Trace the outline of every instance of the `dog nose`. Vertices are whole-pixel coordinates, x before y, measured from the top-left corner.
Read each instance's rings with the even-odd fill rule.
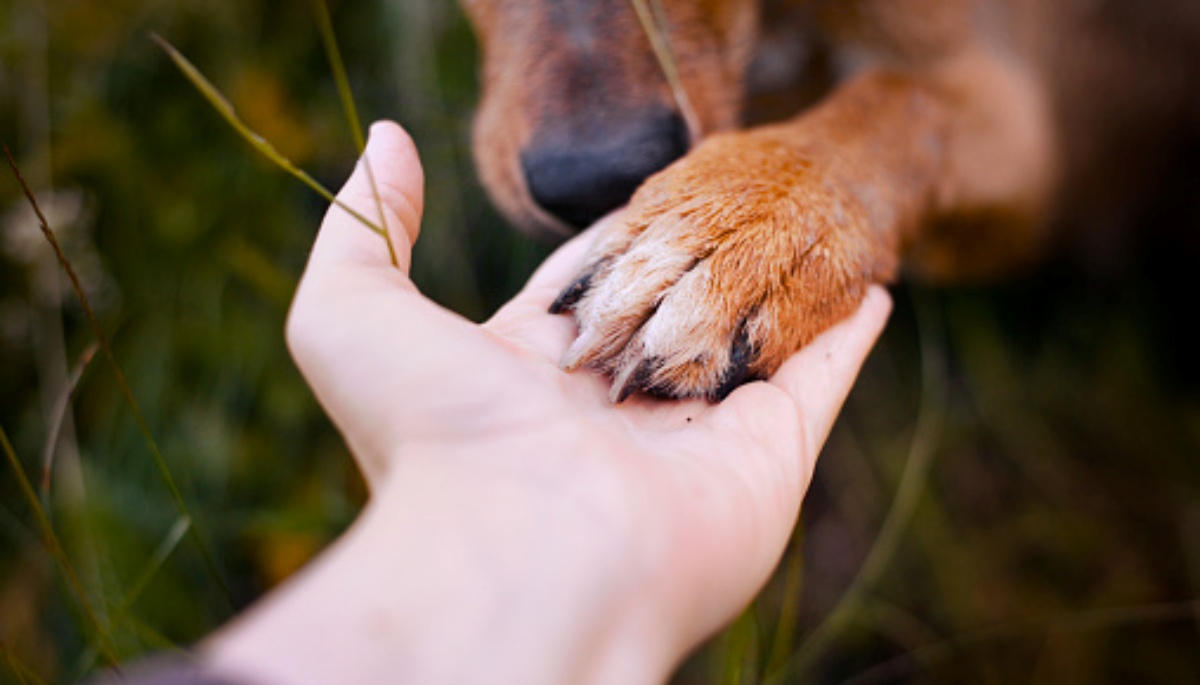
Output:
[[[545,210],[570,226],[581,230],[626,202],[645,179],[685,154],[688,148],[688,131],[683,119],[673,112],[639,119],[616,128],[610,125],[597,127],[583,135],[576,134],[566,143],[557,142],[562,136],[551,136],[556,142],[551,144],[535,143],[521,153],[521,163],[532,199]]]

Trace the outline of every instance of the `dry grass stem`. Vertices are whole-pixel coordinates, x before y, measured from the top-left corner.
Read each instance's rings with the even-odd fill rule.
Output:
[[[157,34],[151,34],[151,38],[162,48],[184,75],[235,130],[248,143],[281,169],[299,180],[327,200],[345,211],[386,241],[393,265],[399,266],[388,232],[368,219],[360,213],[339,200],[334,194],[284,156],[267,140],[247,126],[237,114],[231,104],[198,69],[167,41]]]
[[[333,28],[331,18],[325,0],[313,0],[313,7],[322,41],[338,91],[344,114],[351,132],[357,152],[362,159],[372,192],[384,239],[393,265],[398,265],[398,260],[377,186],[371,162],[365,154],[365,140],[360,119]]]
[[[54,456],[56,452],[62,424],[78,383],[89,365],[99,347],[98,343],[94,341],[85,348],[78,361],[71,371],[63,390],[56,399],[50,419],[42,457],[42,469],[39,484],[39,491],[44,504],[48,504],[49,499]]]
[[[95,314],[77,273],[61,247],[55,233],[48,223],[32,191],[22,175],[19,167],[8,148],[4,145],[3,150],[10,166],[30,205],[38,219],[39,226],[62,268],[69,279],[97,343],[107,359],[115,379],[134,418],[137,426],[151,453],[155,464],[179,512],[194,522],[195,518],[184,500],[145,417],[128,383],[105,334]],[[231,594],[197,525],[192,525],[196,543],[209,572],[219,585],[228,600]]]
[[[650,40],[653,50],[671,90],[681,115],[687,123],[691,139],[696,142],[702,135],[698,116],[687,95],[666,31],[667,20],[660,0],[631,0],[643,29]]]
[[[45,548],[56,562],[75,598],[80,610],[93,631],[97,642],[96,646],[108,664],[115,667],[118,663],[116,651],[107,627],[92,604],[59,539],[27,476],[24,471],[4,428],[0,425],[0,451],[4,452],[21,490],[35,518]]]

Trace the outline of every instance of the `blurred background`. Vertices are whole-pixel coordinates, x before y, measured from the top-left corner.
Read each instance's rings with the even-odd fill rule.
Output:
[[[249,125],[328,187],[338,188],[356,158],[310,3],[266,0],[225,3],[197,0],[0,0],[0,141],[10,148],[74,266],[146,424],[135,414],[11,173],[0,172],[0,424],[32,489],[32,501],[7,459],[0,474],[0,683],[73,683],[114,661],[187,646],[297,569],[349,524],[365,495],[348,455],[288,358],[281,335],[286,310],[325,202],[257,154],[226,125],[148,37],[156,31],[182,51],[226,94]],[[1127,249],[1118,267],[1096,271],[1065,260],[1031,276],[989,288],[937,290],[908,286],[894,289],[898,307],[823,456],[791,550],[754,606],[685,664],[676,683],[1152,683],[1200,682],[1200,368],[1194,331],[1196,254],[1153,244]],[[474,40],[455,4],[444,0],[329,2],[356,101],[364,119],[394,118],[409,128],[423,153],[429,193],[413,278],[432,298],[479,321],[512,295],[549,249],[511,232],[488,206],[472,170],[467,130],[477,90]],[[1182,176],[1166,209],[1142,219],[1200,236],[1200,175]],[[43,512],[62,553],[44,545]]]

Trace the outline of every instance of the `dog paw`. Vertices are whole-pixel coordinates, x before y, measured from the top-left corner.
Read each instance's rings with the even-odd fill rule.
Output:
[[[580,330],[562,363],[565,369],[593,368],[613,376],[611,399],[618,403],[635,392],[674,398],[703,397],[718,401],[744,382],[770,377],[791,353],[855,310],[870,283],[890,278],[896,251],[871,235],[864,205],[840,178],[836,166],[766,135],[741,134],[712,136],[684,158],[648,180],[634,196],[621,219],[606,227],[587,257],[582,270],[551,306],[551,313],[573,312]]]

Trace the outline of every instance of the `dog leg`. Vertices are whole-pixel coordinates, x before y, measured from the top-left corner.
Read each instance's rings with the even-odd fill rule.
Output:
[[[1020,216],[1045,187],[1042,132],[1027,132],[1023,105],[992,113],[995,96],[987,94],[997,76],[984,65],[966,62],[935,73],[868,72],[842,87],[828,101],[788,123],[710,137],[679,161],[648,180],[634,196],[621,221],[596,243],[578,278],[556,303],[554,311],[573,310],[581,331],[563,362],[565,368],[591,367],[614,375],[613,401],[638,391],[673,397],[722,397],[743,382],[770,376],[791,353],[855,310],[870,283],[889,283],[897,276],[902,252],[911,247],[928,256],[928,270],[940,276],[954,275],[943,255],[965,242],[973,253],[989,254],[989,246],[972,243],[969,216],[1002,206],[1012,216]],[[1010,260],[1025,248],[1014,245],[999,257]],[[938,222],[950,217],[959,220],[957,232]],[[997,239],[980,232],[979,242]]]

